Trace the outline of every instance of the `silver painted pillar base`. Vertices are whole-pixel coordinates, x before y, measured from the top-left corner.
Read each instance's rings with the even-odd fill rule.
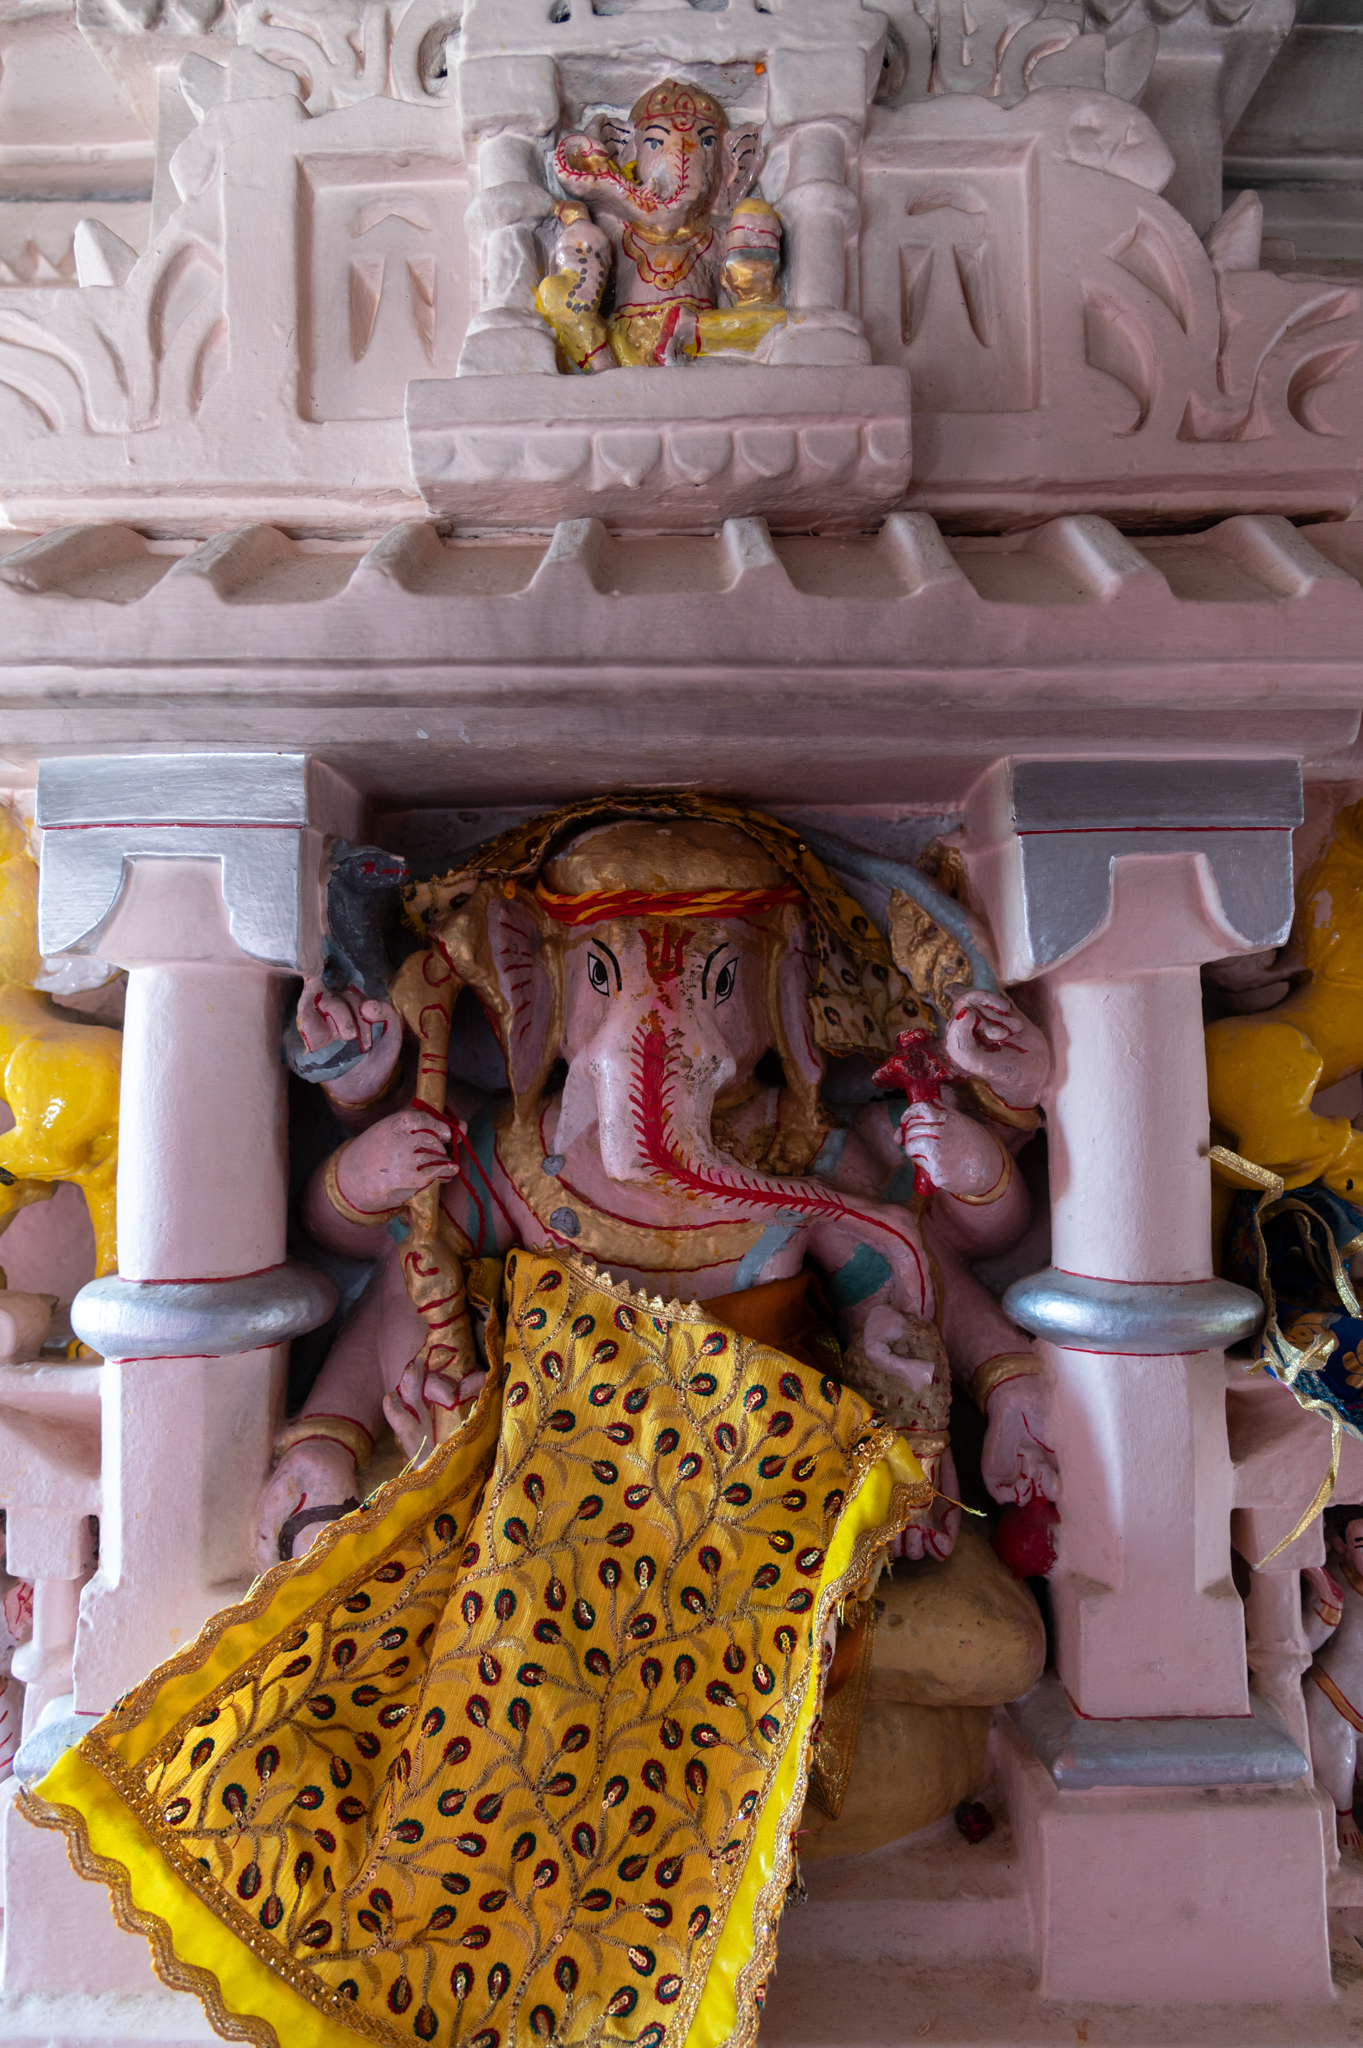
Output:
[[[288,1259],[263,1273],[217,1281],[173,1282],[134,1282],[110,1275],[87,1284],[76,1297],[71,1310],[72,1327],[80,1339],[103,1357],[125,1359],[238,1355],[271,1347],[322,1325],[336,1307],[337,1293],[331,1281],[309,1266]]]
[[[1282,1785],[1295,1782],[1309,1772],[1308,1760],[1267,1702],[1250,1693],[1251,1714],[1243,1717],[1091,1719],[1078,1715],[1058,1678],[1050,1672],[1006,1710],[1028,1744],[1062,1791],[1078,1791],[1103,1786],[1146,1786]]]

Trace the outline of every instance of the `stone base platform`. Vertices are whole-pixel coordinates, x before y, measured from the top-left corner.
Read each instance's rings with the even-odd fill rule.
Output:
[[[1332,1882],[1331,1898],[1350,1901],[1330,1912],[1334,1997],[1330,2004],[1135,2006],[1047,1999],[1037,1992],[1030,1915],[1019,1854],[1003,1817],[985,1843],[967,1845],[950,1820],[863,1857],[806,1865],[807,1902],[788,1909],[758,2048],[966,2048],[1310,2048],[1356,2048],[1363,2035],[1363,1903],[1363,1874],[1342,1871]],[[127,1988],[56,1993],[32,1988],[0,1993],[0,2042],[7,2048],[198,2048],[216,2038],[196,2000],[157,1985],[142,1941],[117,1931],[99,1888],[76,1881],[53,1888],[49,1871],[49,1900],[55,1891],[64,1949],[88,1988],[101,1981]],[[65,1861],[58,1839],[35,1835],[43,1851]],[[13,1978],[28,1975],[18,1954],[9,1957]],[[1003,1813],[993,1785],[983,1795],[993,1812]]]
[[[988,1840],[971,1847],[949,1821],[863,1858],[833,1860],[805,1867],[808,1901],[785,1914],[777,1970],[771,1984],[758,2048],[968,2048],[1274,2048],[1354,2048],[1363,2036],[1363,1910],[1353,1907],[1331,1911],[1331,1954],[1336,1995],[1331,2005],[1171,2005],[1148,2007],[1046,1999],[1037,1992],[1030,1919],[1017,1847],[1005,1820]],[[997,1791],[990,1787],[984,1799],[998,1813]]]

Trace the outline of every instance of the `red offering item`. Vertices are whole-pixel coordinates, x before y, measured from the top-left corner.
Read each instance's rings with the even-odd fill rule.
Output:
[[[1054,1530],[1061,1519],[1054,1504],[1038,1495],[1025,1505],[1007,1507],[1002,1514],[994,1541],[996,1552],[1005,1565],[1019,1578],[1047,1576],[1054,1564],[1056,1557]]]
[[[951,1074],[950,1065],[934,1034],[926,1028],[918,1027],[898,1033],[896,1052],[872,1076],[874,1086],[903,1089],[910,1104],[940,1101],[942,1082]],[[921,1197],[931,1194],[933,1185],[924,1167],[915,1160],[915,1193]]]
[[[955,1809],[954,1817],[956,1826],[967,1842],[974,1845],[988,1838],[995,1830],[996,1822],[988,1808],[982,1801],[962,1801]]]

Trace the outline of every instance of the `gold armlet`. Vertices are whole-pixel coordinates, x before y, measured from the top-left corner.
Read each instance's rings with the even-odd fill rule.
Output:
[[[949,1447],[950,1439],[948,1431],[916,1430],[910,1429],[902,1432],[910,1448],[921,1463],[930,1458],[940,1457]]]
[[[327,1159],[324,1172],[324,1187],[330,1205],[342,1219],[363,1228],[375,1228],[385,1225],[402,1211],[402,1204],[377,1212],[364,1212],[350,1203],[339,1188],[338,1169],[340,1162],[353,1140],[348,1140]]]
[[[991,1188],[983,1194],[973,1195],[954,1193],[951,1198],[968,1206],[989,1206],[1001,1199],[1010,1187],[1013,1175],[1013,1159],[1006,1147],[1001,1147],[1003,1154],[1003,1166],[997,1180]]]
[[[1040,1111],[1036,1107],[1018,1108],[1007,1103],[984,1082],[976,1077],[971,1077],[963,1083],[956,1084],[972,1095],[980,1112],[989,1119],[1010,1128],[1030,1133],[1039,1128],[1041,1121]]]
[[[1039,1361],[1030,1353],[999,1354],[986,1360],[975,1371],[970,1380],[971,1395],[982,1414],[987,1414],[989,1399],[996,1388],[1009,1380],[1026,1377],[1040,1377],[1042,1369]]]
[[[368,1461],[373,1447],[373,1440],[368,1430],[350,1418],[325,1414],[304,1414],[286,1424],[275,1437],[274,1450],[277,1461],[298,1444],[313,1440],[327,1440],[335,1442],[350,1453],[358,1467]]]

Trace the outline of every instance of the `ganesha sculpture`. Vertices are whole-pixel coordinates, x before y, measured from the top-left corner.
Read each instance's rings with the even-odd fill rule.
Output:
[[[700,354],[753,351],[784,318],[777,283],[782,229],[773,208],[752,192],[759,164],[759,136],[755,126],[730,126],[720,102],[697,87],[666,79],[637,101],[627,123],[606,119],[600,136],[572,132],[559,140],[553,169],[568,199],[558,203],[552,270],[537,289],[537,302],[570,369],[593,373],[621,366],[670,365]],[[613,287],[610,315],[601,309]]]
[[[1004,996],[950,989],[940,1049],[948,1077],[937,1101],[871,1100],[840,1126],[819,1098],[827,1054],[885,1056],[899,1031],[930,1020],[878,931],[788,827],[738,807],[678,797],[588,801],[504,835],[451,877],[409,892],[408,908],[433,943],[402,966],[388,1002],[308,983],[298,1017],[308,1061],[326,1060],[332,1106],[354,1135],[315,1175],[306,1200],[306,1227],[334,1251],[377,1261],[377,1275],[336,1342],[300,1416],[286,1426],[258,1517],[261,1561],[300,1553],[364,1491],[355,1474],[387,1417],[408,1456],[452,1433],[483,1382],[478,1320],[492,1296],[494,1263],[515,1245],[550,1247],[585,1258],[652,1296],[703,1302],[738,1325],[755,1313],[777,1313],[789,1349],[833,1326],[839,1375],[906,1434],[937,1494],[900,1539],[901,1555],[946,1557],[960,1518],[947,1432],[952,1373],[987,1415],[983,1475],[995,1499],[1025,1504],[1055,1491],[1039,1361],[967,1264],[1016,1240],[1029,1217],[1029,1195],[1012,1165],[1049,1067],[1044,1039]],[[472,988],[502,1041],[511,1093],[488,1098],[444,1081],[444,1040],[459,987]],[[403,1060],[404,1019],[420,1055]]]

